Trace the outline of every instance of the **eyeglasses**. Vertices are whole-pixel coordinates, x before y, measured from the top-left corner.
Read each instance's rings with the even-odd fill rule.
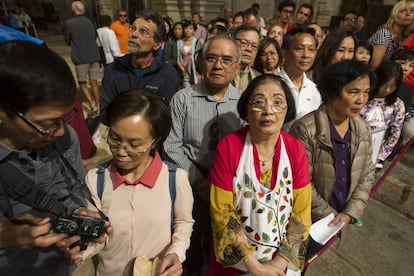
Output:
[[[347,18],[343,19],[346,21],[355,22],[353,23],[357,22],[357,18]]]
[[[232,65],[238,62],[231,57],[229,56],[221,56],[211,55],[207,55],[205,59],[206,65],[210,67],[217,63],[218,61],[222,61],[221,62],[222,67],[226,69],[230,67]]]
[[[249,46],[253,49],[251,50],[257,51],[258,49],[258,44],[249,41],[244,39],[237,39],[237,40],[239,43],[240,47],[245,48],[247,48]]]
[[[282,112],[287,109],[287,103],[285,103],[279,99],[276,99],[270,102],[264,99],[255,99],[249,102],[253,111],[257,111],[258,112],[266,110],[268,104],[270,103],[272,110],[273,110],[278,113]]]
[[[73,110],[62,118],[61,118],[59,123],[50,128],[46,130],[44,130],[28,119],[21,113],[14,109],[10,107],[7,108],[14,113],[20,118],[29,126],[35,130],[41,135],[44,136],[53,135],[57,130],[63,126],[69,121],[73,119],[76,115],[78,111],[75,107]]]
[[[119,17],[127,17],[127,14],[119,14]]]
[[[141,146],[123,145],[122,145],[120,140],[116,137],[114,137],[112,133],[108,130],[106,134],[104,137],[104,139],[106,135],[106,140],[110,148],[113,148],[118,150],[122,149],[126,151],[128,155],[129,156],[133,159],[136,159],[149,150],[153,144],[155,140],[156,139],[152,139],[150,143],[143,149],[141,149]]]
[[[142,27],[140,27],[132,24],[130,25],[129,26],[129,30],[134,33],[134,32],[138,31],[139,34],[145,37],[149,38],[153,38],[154,36],[149,30]]]

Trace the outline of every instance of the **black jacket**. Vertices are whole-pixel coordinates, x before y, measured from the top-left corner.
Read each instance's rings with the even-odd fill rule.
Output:
[[[100,94],[100,107],[101,121],[105,124],[107,124],[106,115],[106,109],[109,103],[120,93],[133,89],[141,89],[149,91],[159,95],[168,103],[178,89],[178,78],[175,69],[170,65],[165,63],[159,55],[156,55],[150,66],[147,69],[141,76],[137,76],[131,64],[132,55],[129,54],[116,60],[105,68],[104,75],[102,82]]]

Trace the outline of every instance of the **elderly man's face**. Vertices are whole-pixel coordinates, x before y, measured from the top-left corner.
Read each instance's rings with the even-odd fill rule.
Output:
[[[260,39],[258,33],[255,31],[244,31],[239,33],[238,33],[236,38],[235,36],[235,38],[239,45],[241,49],[242,53],[242,58],[241,60],[242,64],[247,65],[252,65],[254,62],[257,54],[259,42]]]
[[[234,80],[235,76],[239,74],[240,66],[239,62],[237,60],[237,46],[230,39],[226,38],[222,38],[211,41],[208,49],[203,58],[203,74],[207,87],[209,87],[217,89],[221,89],[226,87]]]

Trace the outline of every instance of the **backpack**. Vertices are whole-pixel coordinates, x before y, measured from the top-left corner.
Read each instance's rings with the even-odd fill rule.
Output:
[[[173,233],[174,227],[174,206],[176,195],[176,175],[177,165],[169,161],[162,161],[168,166],[169,172],[169,189],[171,201],[171,233]],[[97,193],[100,200],[102,199],[103,192],[104,188],[104,182],[105,170],[109,165],[112,161],[112,160],[105,162],[98,165],[98,168],[96,172],[97,174]]]

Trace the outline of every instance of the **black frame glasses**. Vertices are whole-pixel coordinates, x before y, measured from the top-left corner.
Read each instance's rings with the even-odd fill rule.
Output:
[[[10,107],[8,107],[8,109],[18,116],[21,119],[29,126],[33,129],[37,131],[40,135],[44,136],[53,135],[57,130],[58,129],[66,124],[66,123],[74,118],[78,112],[78,109],[74,107],[71,113],[67,114],[66,117],[60,118],[61,122],[46,130],[44,130],[40,127],[38,126],[27,118],[20,112]]]

